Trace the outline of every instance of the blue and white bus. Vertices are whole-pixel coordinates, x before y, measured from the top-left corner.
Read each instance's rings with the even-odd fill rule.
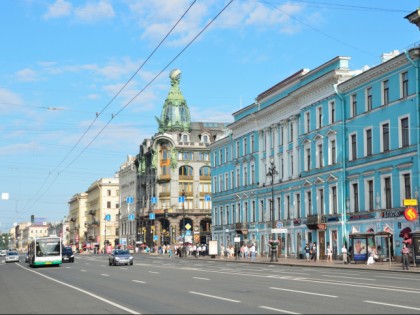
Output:
[[[28,247],[28,262],[31,267],[42,266],[52,266],[50,265],[60,266],[62,263],[62,241],[60,237],[56,236],[51,236],[47,237],[36,238],[32,240]]]

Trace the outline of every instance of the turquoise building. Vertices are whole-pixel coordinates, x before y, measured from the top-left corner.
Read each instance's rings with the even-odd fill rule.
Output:
[[[247,244],[256,244],[259,255],[269,255],[268,241],[272,236],[281,241],[280,254],[284,257],[299,257],[306,243],[317,243],[319,258],[323,259],[330,245],[335,256],[341,254],[342,245],[362,247],[372,245],[382,250],[384,255],[397,257],[410,232],[420,229],[418,218],[410,222],[404,215],[407,202],[418,201],[420,184],[419,173],[420,151],[419,64],[420,46],[401,52],[395,51],[383,55],[380,65],[359,70],[350,70],[348,57],[336,57],[313,70],[302,69],[258,95],[254,103],[234,113],[234,122],[228,126],[230,132],[210,146],[212,186],[212,238],[220,244],[235,245],[235,240]],[[360,243],[359,236],[365,234],[370,236]]]

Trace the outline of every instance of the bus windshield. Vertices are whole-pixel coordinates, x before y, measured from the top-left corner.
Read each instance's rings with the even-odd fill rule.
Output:
[[[52,239],[48,240],[37,240],[36,245],[36,255],[39,256],[55,256],[60,255],[60,243],[59,239],[55,240]]]

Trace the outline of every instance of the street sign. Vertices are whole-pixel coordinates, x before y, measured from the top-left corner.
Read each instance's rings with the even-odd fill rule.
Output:
[[[405,209],[404,213],[404,217],[409,221],[414,221],[418,218],[418,214],[416,209],[411,207],[409,207]]]
[[[191,236],[192,234],[190,230],[187,230],[185,234],[187,236]]]
[[[159,240],[159,236],[157,235],[156,234],[153,238],[154,241],[158,241]]]
[[[111,220],[111,216],[112,215],[108,214],[105,216],[105,220],[108,221],[110,221]]]
[[[180,203],[183,202],[181,203],[185,202],[185,196],[179,196],[178,200]]]
[[[278,228],[274,229],[271,229],[271,233],[277,233],[282,234],[287,233],[287,229],[285,228]]]
[[[234,241],[235,243],[239,243],[240,241],[240,237],[234,237]]]
[[[157,197],[152,197],[151,199],[151,203],[154,204],[158,203],[157,202]]]
[[[149,219],[152,220],[156,219],[155,218],[155,213],[150,213],[149,215]]]
[[[185,225],[185,228],[188,230],[190,230],[192,226],[188,223]]]
[[[404,206],[417,206],[418,204],[417,199],[404,199]]]
[[[135,219],[135,215],[133,214],[129,214],[128,216],[128,220],[134,220]]]
[[[205,201],[210,201],[211,199],[210,195],[205,195]]]
[[[279,229],[283,228],[283,223],[281,221],[277,221],[276,226],[276,228],[280,228]]]
[[[134,198],[132,196],[128,196],[127,198],[126,196],[126,203],[129,204],[133,204],[134,202]]]

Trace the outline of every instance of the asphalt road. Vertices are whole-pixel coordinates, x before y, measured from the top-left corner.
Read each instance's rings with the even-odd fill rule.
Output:
[[[101,255],[93,256],[77,255],[74,263],[64,263],[61,267],[31,268],[23,262],[6,264],[0,259],[0,313],[17,314],[27,313],[62,314],[122,314],[126,313],[139,314],[224,314],[228,313],[243,314],[350,314],[420,314],[420,274],[397,273],[388,271],[320,268],[313,266],[287,266],[224,262],[219,261],[171,258],[159,256],[136,255],[134,266],[108,266],[107,256]]]

